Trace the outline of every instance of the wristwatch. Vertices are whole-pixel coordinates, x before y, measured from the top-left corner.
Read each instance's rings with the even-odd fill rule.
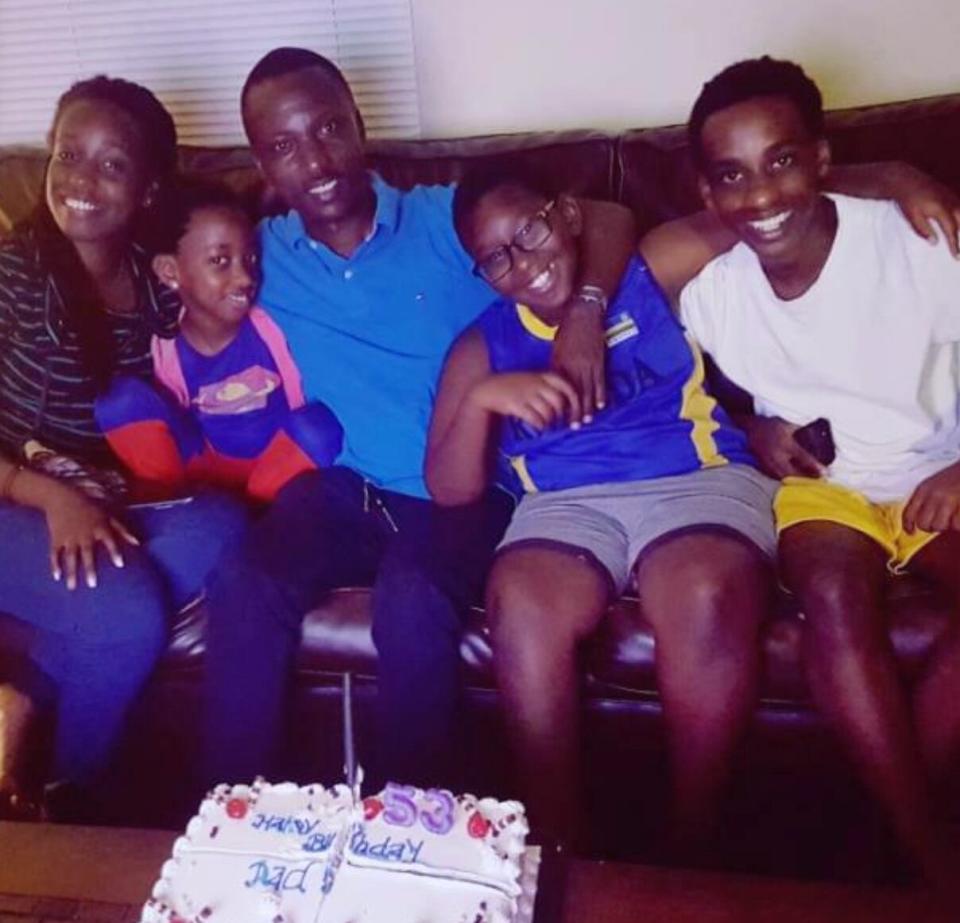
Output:
[[[605,314],[608,304],[608,299],[605,293],[599,286],[587,284],[583,284],[573,294],[572,299],[596,306],[601,314]]]

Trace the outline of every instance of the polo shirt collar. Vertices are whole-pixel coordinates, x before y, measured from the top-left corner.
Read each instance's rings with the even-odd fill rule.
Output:
[[[396,232],[399,221],[401,191],[388,184],[377,172],[370,171],[371,182],[376,198],[376,206],[373,225],[370,234],[361,246],[361,250],[376,236],[383,233],[391,235]],[[301,214],[292,208],[285,217],[284,230],[289,244],[295,246],[309,246],[313,239],[308,235]]]
[[[372,185],[377,198],[377,203],[374,221],[374,234],[381,228],[392,234],[396,231],[399,221],[401,191],[388,184],[376,173],[371,171]]]

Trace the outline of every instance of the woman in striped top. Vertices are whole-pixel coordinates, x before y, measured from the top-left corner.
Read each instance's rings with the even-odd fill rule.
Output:
[[[0,548],[0,621],[13,622],[3,636],[24,639],[16,657],[0,656],[0,817],[31,809],[37,792],[28,793],[23,767],[24,741],[34,703],[56,704],[52,779],[84,788],[104,769],[128,708],[164,647],[167,612],[196,596],[225,539],[242,525],[242,513],[221,498],[206,496],[165,508],[120,509],[28,463],[38,446],[86,465],[110,467],[111,455],[93,417],[94,400],[116,373],[151,377],[150,336],[172,336],[180,303],[150,275],[149,255],[136,242],[138,228],[176,164],[176,132],[170,115],[147,89],[127,81],[100,76],[74,85],[58,100],[42,200],[31,219],[0,245]]]

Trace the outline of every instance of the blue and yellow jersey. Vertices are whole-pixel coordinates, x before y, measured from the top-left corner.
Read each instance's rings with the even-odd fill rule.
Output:
[[[500,440],[500,480],[517,493],[555,490],[600,483],[632,481],[682,474],[701,468],[733,463],[755,464],[743,434],[704,388],[704,362],[696,345],[688,339],[645,263],[636,256],[627,268],[616,295],[609,304],[605,320],[607,407],[595,414],[593,422],[575,430],[562,423],[541,433],[514,417],[502,420]],[[476,321],[487,345],[492,369],[497,372],[547,370],[556,329],[544,323],[529,307],[501,298]]]

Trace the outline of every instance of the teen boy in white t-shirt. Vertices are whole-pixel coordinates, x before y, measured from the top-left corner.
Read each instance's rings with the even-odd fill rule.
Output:
[[[693,109],[689,132],[706,204],[741,241],[713,262],[681,293],[681,315],[687,327],[735,384],[753,394],[757,415],[745,420],[753,449],[773,473],[787,477],[776,501],[783,579],[799,597],[807,622],[804,654],[812,692],[847,747],[864,779],[887,809],[901,838],[929,875],[941,876],[944,865],[931,833],[923,773],[944,774],[960,748],[960,636],[955,631],[944,639],[907,702],[886,631],[883,595],[887,568],[919,572],[940,583],[960,602],[960,403],[958,399],[958,342],[960,338],[960,265],[944,247],[932,247],[915,236],[893,204],[822,195],[821,182],[829,163],[819,91],[798,66],[765,58],[733,65],[707,84]],[[837,458],[828,468],[790,447],[794,430],[822,416],[830,420]],[[676,273],[648,252],[653,270],[662,280]]]

